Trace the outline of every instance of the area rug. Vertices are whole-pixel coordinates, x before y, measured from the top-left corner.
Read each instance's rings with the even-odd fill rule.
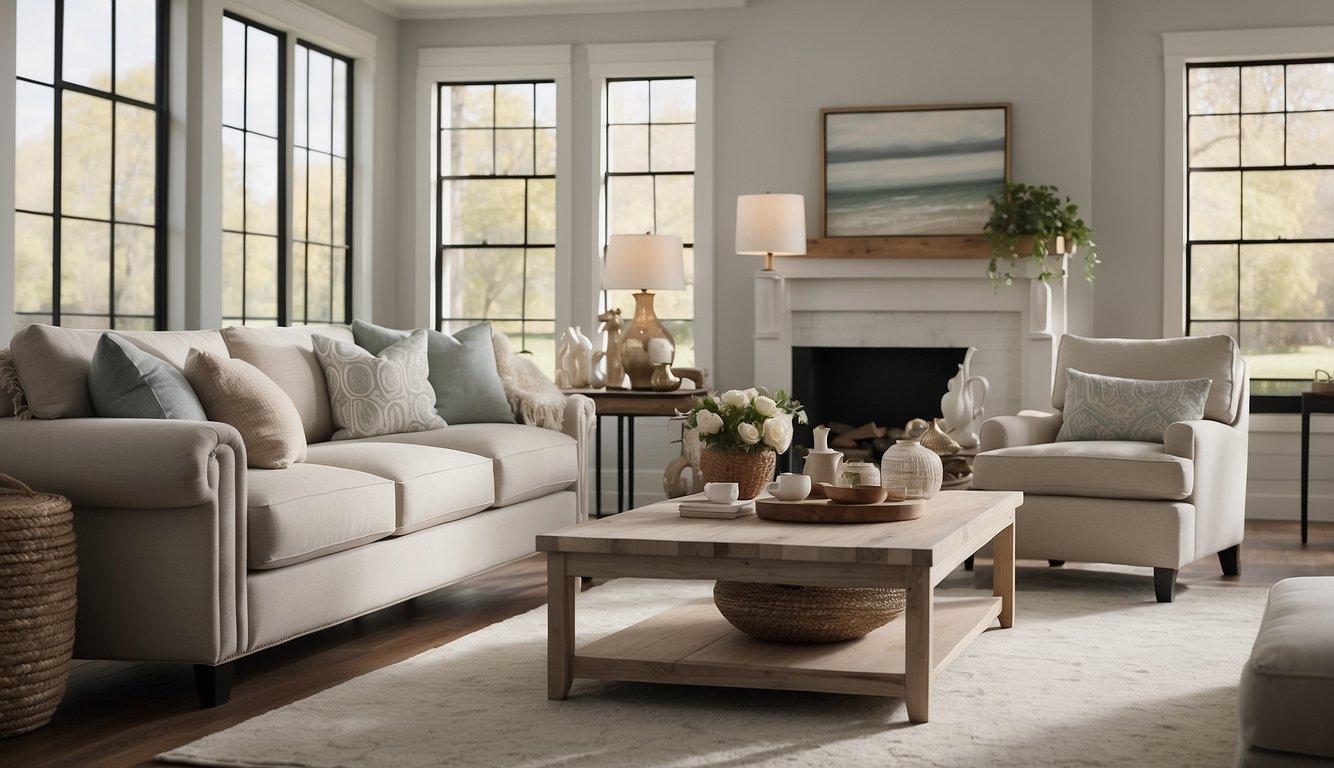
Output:
[[[1150,578],[1111,572],[1036,569],[1020,576],[1016,626],[984,632],[934,681],[929,724],[910,725],[902,700],[876,697],[575,680],[568,700],[546,699],[546,608],[530,612],[160,755],[158,760],[208,766],[406,768],[456,766],[547,768],[583,766],[1222,766],[1231,764],[1236,742],[1236,686],[1263,610],[1265,590],[1216,586],[1181,587],[1175,604],[1154,603]],[[580,644],[682,602],[710,594],[711,583],[619,579],[579,594],[577,620]],[[948,594],[973,592],[970,582]]]

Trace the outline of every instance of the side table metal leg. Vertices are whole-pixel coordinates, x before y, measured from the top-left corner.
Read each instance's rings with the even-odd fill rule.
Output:
[[[1307,402],[1303,398],[1301,418],[1300,497],[1301,543],[1305,545],[1308,539],[1308,500],[1309,490],[1308,486],[1309,464],[1310,418],[1310,410]]]
[[[618,415],[617,420],[617,512],[623,512],[626,508],[624,502],[624,483],[625,473],[624,469],[625,443],[624,427],[625,417]]]
[[[628,466],[627,470],[628,478],[628,508],[633,508],[635,505],[634,482],[635,472],[635,462],[634,458],[635,444],[635,421],[633,416],[628,417]]]
[[[603,517],[602,510],[602,473],[601,469],[603,452],[602,447],[602,419],[601,415],[595,415],[595,437],[596,455],[595,478],[595,516],[599,518]]]

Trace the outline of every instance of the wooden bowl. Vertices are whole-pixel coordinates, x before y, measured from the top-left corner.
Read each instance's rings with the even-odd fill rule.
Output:
[[[879,485],[846,486],[822,483],[822,487],[826,496],[835,503],[850,504],[877,504],[885,500],[888,490]]]

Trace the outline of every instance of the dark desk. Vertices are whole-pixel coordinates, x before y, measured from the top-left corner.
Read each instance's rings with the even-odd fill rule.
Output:
[[[1334,413],[1334,395],[1319,394],[1312,392],[1303,392],[1301,398],[1301,485],[1300,496],[1301,542],[1306,545],[1308,538],[1308,489],[1309,467],[1310,417],[1311,413]]]
[[[617,512],[621,512],[633,505],[634,491],[634,418],[639,417],[671,417],[690,408],[694,399],[707,393],[705,389],[680,390],[671,392],[601,389],[571,389],[566,392],[587,396],[594,402],[598,419],[596,440],[595,503],[595,517],[602,517],[601,489],[602,437],[601,422],[603,416],[614,416],[617,420]]]

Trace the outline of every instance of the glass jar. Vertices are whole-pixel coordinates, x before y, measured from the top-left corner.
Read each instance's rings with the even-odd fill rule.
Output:
[[[881,473],[873,463],[866,461],[851,461],[843,464],[839,476],[839,484],[851,486],[879,486],[881,482]]]
[[[943,465],[939,455],[920,444],[919,439],[900,439],[883,453],[880,471],[883,486],[890,487],[903,486],[908,499],[930,499],[940,490],[943,478]]]

